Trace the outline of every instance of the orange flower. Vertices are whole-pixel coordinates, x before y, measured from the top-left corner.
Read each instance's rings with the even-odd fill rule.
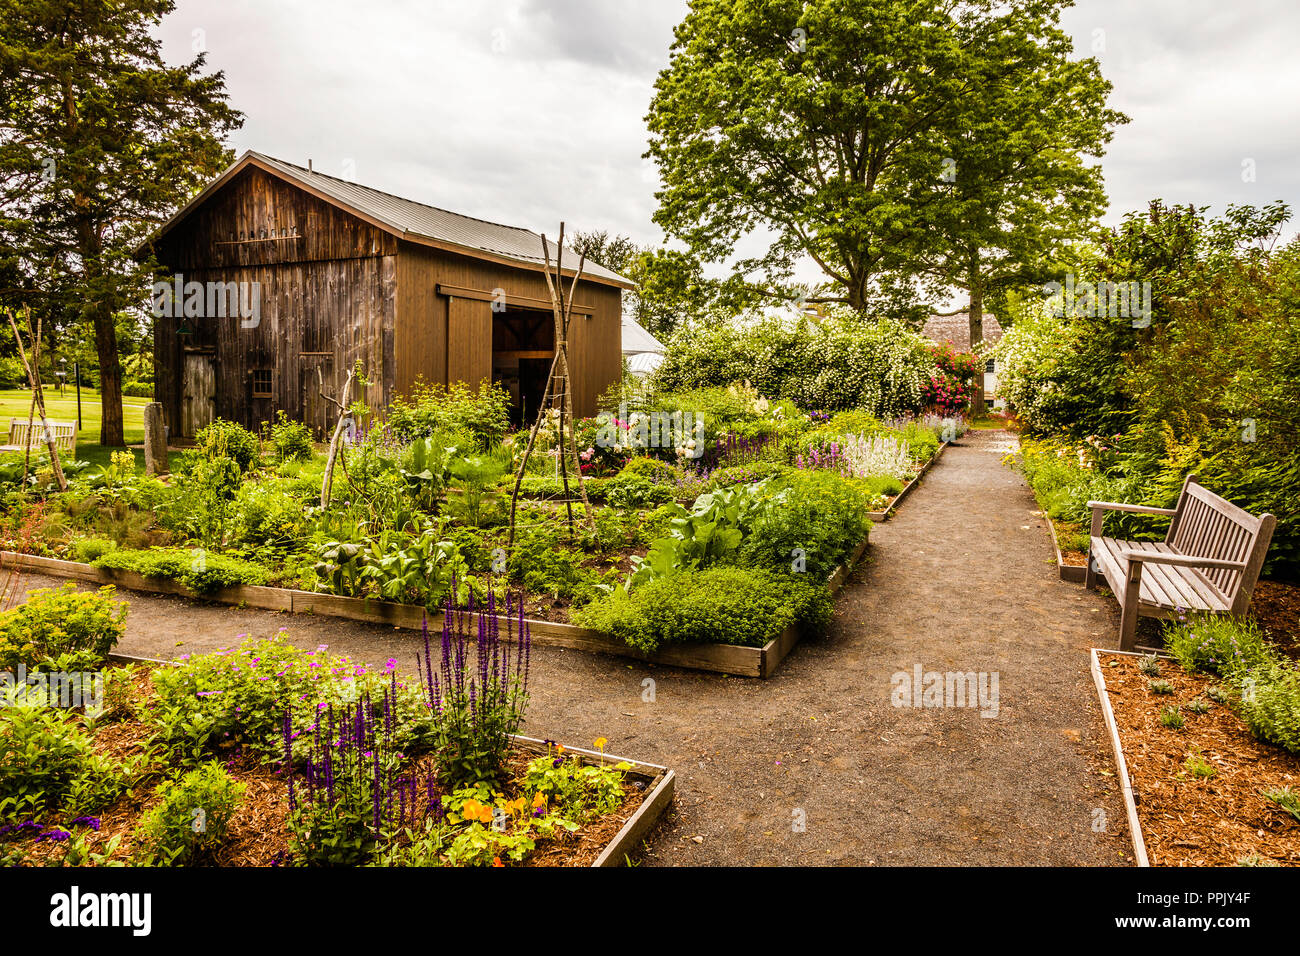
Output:
[[[467,820],[489,823],[493,821],[493,812],[491,807],[487,806],[472,798],[465,800],[462,809],[462,816]]]
[[[495,856],[492,865],[494,867],[504,867],[505,865],[499,856]]]
[[[598,738],[594,741],[594,745],[597,749],[603,753],[604,748],[607,743],[607,738],[602,736]]]
[[[545,806],[547,802],[547,797],[540,791],[535,794],[533,801],[534,808],[538,807]]]

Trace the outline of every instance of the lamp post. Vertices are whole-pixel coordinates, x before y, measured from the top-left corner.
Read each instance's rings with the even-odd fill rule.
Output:
[[[77,407],[77,421],[78,433],[82,427],[82,416],[81,395],[79,373],[79,361],[74,358],[74,374],[76,385]]]
[[[64,395],[64,390],[66,382],[67,373],[66,368],[67,361],[66,357],[62,357],[59,359],[61,366],[61,370],[57,373],[59,380],[59,392],[61,399]]]

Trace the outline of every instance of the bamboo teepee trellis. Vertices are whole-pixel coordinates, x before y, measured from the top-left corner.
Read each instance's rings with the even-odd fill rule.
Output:
[[[20,327],[12,311],[6,309],[5,313],[14,335],[19,355],[27,375],[32,394],[25,442],[26,454],[24,466],[23,483],[24,489],[31,469],[31,456],[32,438],[36,430],[35,412],[40,411],[40,434],[47,448],[56,485],[60,491],[67,491],[68,485],[60,461],[57,445],[48,421],[39,374],[39,365],[41,357],[43,317],[38,316],[36,324],[32,323],[31,309],[24,305],[23,312],[32,347],[30,358],[24,346]]]
[[[565,224],[561,223],[553,276],[549,245],[545,235],[541,236],[546,277],[555,323],[555,351],[545,390],[522,457],[518,465],[511,501],[511,514],[508,546],[513,547],[519,491],[540,430],[554,408],[558,408],[558,458],[570,533],[574,530],[573,500],[570,492],[569,469],[573,469],[584,511],[584,519],[589,527],[595,527],[583,480],[573,424],[570,366],[568,361],[567,346],[573,299],[585,265],[585,255],[580,255],[578,266],[566,299],[563,283],[562,264]]]

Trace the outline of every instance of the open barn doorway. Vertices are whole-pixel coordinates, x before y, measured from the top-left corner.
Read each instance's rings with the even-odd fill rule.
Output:
[[[554,354],[554,316],[549,310],[519,308],[507,306],[505,310],[493,313],[492,346],[492,380],[502,385],[511,395],[511,421],[517,427],[532,421],[543,398]]]

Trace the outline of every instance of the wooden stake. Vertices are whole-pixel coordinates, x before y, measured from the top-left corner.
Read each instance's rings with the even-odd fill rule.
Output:
[[[67,491],[68,485],[58,455],[57,443],[48,423],[38,371],[43,317],[38,317],[36,327],[32,328],[30,307],[24,307],[25,318],[29,333],[32,337],[32,362],[29,363],[17,322],[12,312],[6,309],[6,315],[13,330],[21,359],[27,372],[29,383],[32,389],[34,407],[39,408],[42,433],[50,455],[52,468],[57,486],[60,491]],[[27,457],[24,476],[24,488],[30,463],[31,429],[36,423],[29,413],[26,441]]]
[[[329,448],[320,497],[320,507],[325,508],[329,505],[335,463],[340,451],[340,440],[346,415],[355,368],[349,370],[342,392],[341,402],[323,393],[323,381],[319,366],[317,366],[318,383],[322,384],[321,396],[335,405],[339,412],[339,417],[333,432]]]
[[[567,334],[571,317],[572,301],[585,266],[585,255],[581,256],[566,302],[562,282],[562,260],[565,225],[561,223],[559,243],[555,264],[555,277],[551,275],[551,260],[546,236],[542,236],[545,275],[551,300],[555,327],[555,352],[541,403],[516,473],[512,495],[508,549],[513,546],[519,491],[541,427],[547,416],[552,398],[559,404],[558,435],[559,462],[571,535],[575,529],[568,470],[572,466],[584,508],[585,522],[594,529],[594,520],[582,475],[577,449],[570,382],[570,368],[567,359]]]

